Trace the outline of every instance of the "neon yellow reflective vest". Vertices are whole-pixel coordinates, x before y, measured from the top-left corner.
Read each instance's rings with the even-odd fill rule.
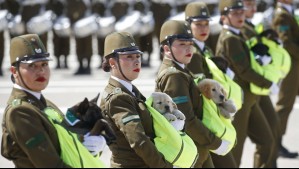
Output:
[[[68,131],[59,124],[62,122],[63,118],[55,109],[49,107],[44,110],[44,112],[48,117],[48,118],[55,128],[56,129],[60,144],[61,152],[60,156],[64,163],[74,168],[106,168],[106,167],[102,161],[100,161],[99,156],[95,157],[86,149],[78,139],[77,135]]]
[[[220,70],[215,64],[212,60],[207,57],[205,59],[212,75],[214,80],[218,81],[224,88],[228,94],[228,99],[232,99],[236,105],[238,111],[239,110],[240,110],[242,106],[244,100],[244,96],[242,88],[235,82],[229,77]]]
[[[268,46],[269,48],[269,54],[271,55],[272,59],[272,63],[265,66],[261,66],[255,59],[254,53],[250,50],[250,55],[251,65],[252,69],[257,73],[261,75],[266,79],[272,82],[277,84],[278,83],[286,76],[290,69],[291,63],[290,57],[289,55],[287,56],[284,49],[277,46],[274,46],[276,42],[272,42],[266,38],[262,38],[262,43]],[[270,94],[270,90],[266,88],[262,88],[258,86],[253,83],[250,83],[250,88],[251,92],[257,95],[268,95]],[[246,42],[249,48],[249,49],[254,46],[259,42],[257,38],[255,37]]]
[[[282,79],[283,78],[289,73],[291,66],[291,58],[289,54],[283,47],[272,41],[264,37],[260,40],[262,40],[262,43],[269,47],[269,53],[271,56],[273,61],[272,62],[270,65],[272,65],[281,71],[282,75]],[[267,65],[266,68],[268,68]]]
[[[205,126],[218,137],[223,140],[227,140],[231,143],[229,148],[228,150],[223,156],[230,152],[235,145],[236,143],[236,138],[237,134],[231,120],[225,118],[221,115],[217,106],[212,100],[208,99],[204,96],[202,96],[203,98],[203,117],[202,121]],[[201,80],[199,79],[195,79],[196,85]],[[215,151],[211,150],[209,151],[213,152]]]
[[[156,136],[154,139],[155,145],[159,151],[163,154],[166,160],[171,163],[175,166],[182,168],[188,168],[193,167],[198,158],[198,153],[197,148],[195,144],[191,138],[187,134],[178,131],[166,120],[167,119],[152,107],[153,99],[151,96],[146,102],[147,108],[150,112],[153,119],[154,130]]]

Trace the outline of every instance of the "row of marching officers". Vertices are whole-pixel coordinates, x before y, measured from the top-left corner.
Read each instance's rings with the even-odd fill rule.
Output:
[[[153,51],[153,36],[159,37],[161,25],[172,15],[174,15],[184,10],[186,5],[193,0],[184,0],[180,1],[170,0],[154,0],[150,1],[146,0],[70,0],[0,0],[1,9],[7,9],[8,11],[6,24],[0,26],[3,26],[1,36],[4,40],[3,34],[5,25],[8,25],[10,37],[14,37],[20,35],[28,33],[34,33],[39,35],[47,48],[48,32],[53,29],[53,36],[54,54],[57,59],[57,69],[68,68],[67,58],[70,53],[70,37],[74,35],[76,43],[76,52],[79,64],[79,67],[75,75],[91,74],[90,62],[93,54],[92,45],[92,36],[96,33],[98,41],[98,55],[103,57],[104,38],[110,33],[114,31],[127,31],[133,34],[138,44],[145,53],[142,63],[145,67],[150,66],[150,57]],[[4,44],[1,44],[1,56],[0,61],[3,61],[4,51]],[[2,76],[2,70],[0,65],[0,76]]]

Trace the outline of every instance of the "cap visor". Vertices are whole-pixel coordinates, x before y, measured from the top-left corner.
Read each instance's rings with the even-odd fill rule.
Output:
[[[137,54],[142,54],[144,53],[139,50],[135,50],[133,51],[129,51],[121,52],[117,52],[118,54],[123,55]]]
[[[52,61],[52,59],[50,58],[37,58],[39,59],[35,59],[27,61],[21,61],[21,63],[28,64],[29,64],[42,61]]]
[[[191,19],[193,21],[191,22],[204,21],[212,21],[212,19],[210,18],[195,18]]]

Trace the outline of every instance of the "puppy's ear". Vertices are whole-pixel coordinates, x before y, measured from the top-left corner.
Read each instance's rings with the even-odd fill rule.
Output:
[[[204,91],[205,95],[208,99],[212,99],[213,95],[212,97],[212,90],[211,92],[212,88],[211,84],[206,84],[208,85],[205,85]]]
[[[206,81],[201,81],[203,82],[200,82],[198,86],[199,86],[199,89],[203,95],[209,99],[212,99],[211,90],[210,92],[211,88],[211,87],[209,83],[206,83]]]
[[[87,98],[85,98],[84,101],[79,104],[78,111],[81,115],[84,115],[87,111],[89,108],[89,102]]]
[[[92,103],[97,104],[98,100],[100,96],[100,92],[95,98],[90,101]]]

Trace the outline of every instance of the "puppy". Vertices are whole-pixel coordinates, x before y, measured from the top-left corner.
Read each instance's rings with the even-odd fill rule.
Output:
[[[105,138],[108,145],[112,143],[116,138],[116,137],[113,131],[106,120],[103,117],[101,109],[97,106],[97,102],[99,97],[99,94],[98,96],[90,101],[86,98],[81,102],[68,109],[68,111],[65,119],[64,122],[69,130],[80,135],[80,138],[82,142],[84,137],[83,137],[86,133],[90,132],[90,135],[103,135]],[[70,119],[72,119],[77,119],[74,121]]]
[[[152,94],[153,100],[153,108],[154,108],[159,112],[172,124],[175,129],[179,131],[183,130],[186,118],[184,114],[180,111],[178,109],[176,104],[175,104],[170,96],[164,93],[158,92],[156,92]]]
[[[213,101],[218,107],[223,117],[233,120],[233,118],[235,114],[237,111],[236,107],[233,101],[227,99],[227,94],[221,84],[214,80],[210,79],[205,79],[201,81],[200,81],[198,85],[199,92],[200,91],[206,98],[210,99],[214,100]]]
[[[212,57],[211,59],[220,70],[224,73],[226,73],[228,68],[229,68],[229,64],[227,60],[223,57],[222,57],[216,56],[218,57]]]

